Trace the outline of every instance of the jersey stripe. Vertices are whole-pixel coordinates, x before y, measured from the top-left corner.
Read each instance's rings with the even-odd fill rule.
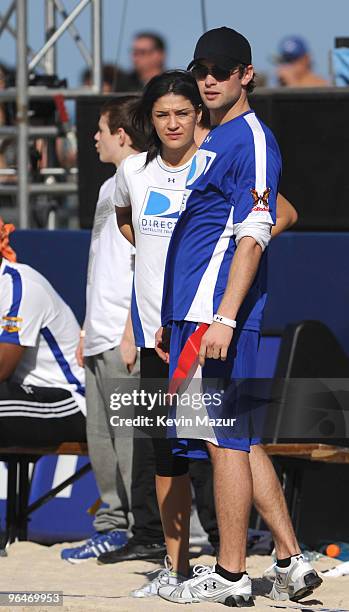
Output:
[[[258,194],[263,194],[267,187],[266,182],[267,163],[266,142],[265,134],[260,123],[253,112],[244,116],[244,120],[248,123],[252,131],[254,141],[255,159],[255,188]]]
[[[189,310],[186,315],[184,320],[205,323],[212,323],[213,317],[213,301],[215,288],[221,265],[223,261],[225,253],[229,246],[230,240],[233,234],[233,212],[234,208],[232,205],[225,228],[218,240],[209,263],[202,277],[195,296]]]
[[[78,379],[76,378],[71,369],[69,364],[65,358],[55,338],[47,326],[46,328],[41,328],[40,332],[43,336],[47,342],[56,360],[62,371],[65,376],[68,383],[72,384],[76,386],[76,390],[80,395],[85,396],[85,390]]]
[[[146,346],[144,333],[138,309],[136,293],[135,288],[135,280],[133,280],[132,292],[131,311],[132,322],[134,331],[136,345],[142,347]],[[155,329],[154,336],[156,330]]]
[[[69,405],[73,402],[76,403],[72,395],[70,397],[60,401],[54,402],[46,401],[48,402],[41,402],[26,400],[14,399],[4,400],[0,400],[0,406],[12,406],[15,401],[16,405],[27,406],[42,407],[49,406],[52,410],[61,408]]]
[[[63,418],[77,413],[81,413],[80,409],[76,404],[74,408],[73,406],[70,410],[66,410],[63,412],[58,412],[60,413],[49,411],[44,413],[33,410],[23,410],[23,408],[14,406],[15,409],[7,412],[5,411],[1,411],[1,418],[6,417],[32,417],[46,419],[59,418]]]
[[[22,280],[19,272],[16,270],[8,266],[5,266],[3,274],[8,274],[12,277],[13,291],[13,295],[12,304],[10,309],[7,315],[9,317],[17,317],[18,315],[19,309],[21,302],[23,292],[22,287]],[[20,344],[19,336],[18,331],[12,332],[7,331],[9,330],[4,329],[0,335],[1,342],[6,342],[16,344]]]
[[[14,399],[11,405],[2,405],[0,402],[0,413],[8,412],[12,413],[13,409],[16,408],[24,412],[34,412],[40,414],[44,414],[49,412],[58,415],[76,408],[78,406],[76,402],[72,401],[67,405],[57,408],[53,409],[48,402],[45,406],[32,406],[28,405],[26,406],[21,404]]]

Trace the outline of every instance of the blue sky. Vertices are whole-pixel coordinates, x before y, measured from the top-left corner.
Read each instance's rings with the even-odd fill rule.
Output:
[[[250,0],[246,2],[234,0],[206,0],[207,28],[225,25],[235,28],[245,34],[252,44],[255,68],[259,71],[268,72],[272,78],[273,68],[269,59],[275,51],[278,41],[285,35],[297,33],[305,37],[310,44],[315,61],[315,70],[322,75],[328,77],[329,50],[333,48],[335,36],[348,35],[349,11],[349,0],[285,0]],[[202,32],[200,0],[126,0],[126,19],[121,41],[120,65],[129,69],[129,50],[132,37],[139,30],[150,29],[162,34],[168,42],[168,68],[185,67],[191,58],[196,40]],[[103,52],[105,61],[115,61],[120,33],[120,20],[125,0],[102,0],[103,10]],[[69,35],[65,33],[58,45],[58,71],[60,77],[68,77],[71,86],[77,85],[84,62]],[[29,17],[28,22],[29,44],[35,49],[39,49],[44,37],[44,0],[27,0]],[[15,61],[15,45],[11,36],[4,32],[0,38],[0,60],[13,65]],[[85,43],[90,44],[90,8],[86,7],[76,22]],[[68,11],[77,5],[77,0],[63,0]],[[11,0],[1,0],[0,10],[3,15]]]

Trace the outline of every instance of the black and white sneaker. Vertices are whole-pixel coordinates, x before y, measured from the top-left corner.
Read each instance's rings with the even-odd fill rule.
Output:
[[[251,580],[247,574],[244,574],[240,580],[236,582],[232,582],[225,579],[215,572],[215,566],[209,567],[198,565],[193,568],[194,577],[176,586],[160,586],[158,593],[162,598],[174,603],[188,603],[211,602],[221,603],[231,607],[248,607],[255,606],[252,595]]]
[[[303,554],[291,557],[291,562],[289,566],[285,568],[281,568],[274,564],[275,578],[272,589],[268,596],[270,598],[277,601],[284,601],[289,599],[296,602],[312,594],[314,590],[322,584],[322,580],[310,563],[304,559]]]
[[[164,555],[166,555],[166,547],[164,543],[160,544],[146,544],[138,543],[134,538],[130,538],[126,544],[120,548],[111,552],[102,553],[97,559],[97,563],[102,565],[118,563],[119,562],[134,560],[150,560],[155,561],[163,559]]]

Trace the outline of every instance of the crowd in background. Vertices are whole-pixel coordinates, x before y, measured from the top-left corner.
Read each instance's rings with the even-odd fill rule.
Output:
[[[67,136],[67,126],[60,126],[60,122],[57,118],[57,111],[53,106],[47,121],[43,122],[38,104],[32,104],[29,111],[31,123],[57,125],[62,132],[62,136],[55,139],[36,139],[31,141],[29,154],[30,166],[30,177],[32,182],[51,181],[72,181],[76,180],[77,148],[74,124]],[[134,37],[130,52],[132,67],[129,72],[112,63],[105,63],[102,67],[102,90],[104,94],[131,92],[140,92],[149,80],[157,74],[161,74],[167,67],[167,53],[166,42],[162,36],[152,32],[140,32]],[[277,83],[284,87],[317,87],[329,85],[327,81],[313,72],[313,60],[308,43],[299,36],[287,36],[280,41],[277,52],[273,59],[275,66],[274,75]],[[57,227],[76,227],[77,204],[77,196],[39,196],[31,199],[31,207],[32,213],[31,226],[48,227],[49,214],[53,209],[58,215],[55,222]],[[14,135],[0,136],[0,185],[13,186],[16,182],[17,149]],[[16,194],[1,194],[0,201],[4,216],[10,221],[18,222],[16,210]],[[16,118],[15,104],[11,102],[0,103],[0,126],[15,126]],[[0,89],[15,85],[15,70],[0,63]],[[92,74],[90,69],[85,69],[81,75],[80,82],[83,87],[90,87],[92,83]],[[59,178],[45,175],[45,168],[57,167],[65,170]],[[257,86],[268,86],[267,76],[262,72],[257,75],[256,82]]]

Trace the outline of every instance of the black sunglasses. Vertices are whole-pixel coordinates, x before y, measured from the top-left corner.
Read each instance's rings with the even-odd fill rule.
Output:
[[[208,74],[212,75],[214,79],[221,82],[229,79],[231,75],[238,71],[240,68],[225,69],[220,67],[216,65],[209,67],[203,64],[198,63],[194,64],[190,71],[193,76],[196,80],[204,80]]]

